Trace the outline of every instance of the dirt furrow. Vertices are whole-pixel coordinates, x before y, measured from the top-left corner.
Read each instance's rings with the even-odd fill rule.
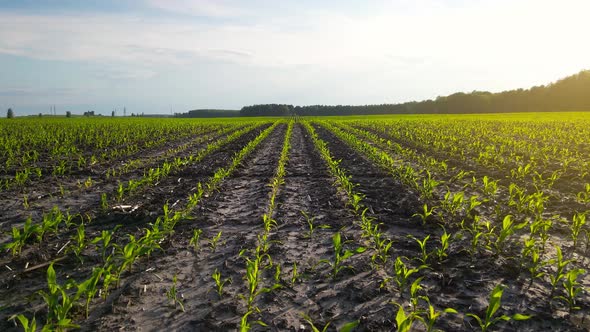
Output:
[[[245,269],[245,261],[237,255],[242,248],[255,248],[255,235],[262,227],[261,217],[265,210],[270,188],[268,184],[274,174],[286,126],[281,124],[256,150],[231,177],[225,180],[218,192],[205,199],[192,219],[178,225],[173,247],[168,250],[166,255],[149,263],[145,263],[144,270],[154,268],[151,272],[141,274],[139,278],[130,284],[113,306],[112,312],[87,325],[87,330],[125,328],[130,330],[155,331],[170,329],[182,331],[209,330],[234,330],[245,310],[238,295],[246,292],[246,285],[242,279]],[[184,299],[185,314],[171,307],[164,292],[171,287],[174,274],[178,279],[178,288]],[[217,293],[212,275],[218,269],[223,279],[231,278],[232,284],[227,284],[221,299]],[[194,229],[203,230],[200,249],[196,252],[188,243]],[[211,240],[221,232],[215,251],[211,248]]]
[[[354,257],[345,264],[354,264],[355,270],[344,270],[334,279],[330,274],[331,270],[326,263],[319,263],[323,259],[332,261],[334,253],[332,236],[339,231],[345,239],[352,240],[351,248],[363,242],[355,225],[355,217],[346,206],[346,197],[334,186],[334,182],[320,156],[315,149],[307,131],[300,125],[295,125],[293,132],[291,156],[287,164],[285,182],[278,196],[279,206],[275,217],[278,222],[278,228],[272,232],[272,239],[277,241],[270,251],[275,263],[282,265],[284,287],[270,294],[263,305],[262,318],[274,331],[298,330],[302,325],[309,329],[309,324],[301,317],[308,314],[317,326],[323,326],[329,322],[335,327],[339,327],[346,323],[357,320],[363,320],[374,328],[385,324],[389,329],[392,325],[386,316],[392,314],[384,306],[388,300],[378,296],[378,289],[374,284],[379,278],[373,277],[368,264],[370,257],[366,254]],[[308,218],[312,218],[315,229],[310,239]],[[293,281],[293,263],[297,264],[297,275]]]

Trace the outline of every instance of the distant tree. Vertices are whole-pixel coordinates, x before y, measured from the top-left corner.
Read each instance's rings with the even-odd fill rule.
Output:
[[[70,111],[67,111],[66,113],[66,117],[69,118],[71,118],[71,114],[72,115]]]
[[[42,113],[40,113],[39,112],[38,117],[42,117]]]
[[[112,111],[112,112],[111,116],[114,117],[115,117],[115,111]]]
[[[14,118],[14,113],[12,109],[10,107],[7,111],[7,118]]]

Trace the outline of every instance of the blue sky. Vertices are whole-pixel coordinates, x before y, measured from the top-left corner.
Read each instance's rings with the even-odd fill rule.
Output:
[[[52,104],[58,111],[80,113],[90,109],[107,115],[114,109],[150,113],[182,112],[196,108],[216,108],[235,109],[255,103],[326,104],[376,104],[428,99],[458,91],[486,90],[499,91],[548,83],[590,67],[590,46],[587,42],[586,16],[590,9],[590,2],[583,0],[477,0],[317,1],[225,0],[47,1],[0,1],[0,109],[13,108],[18,115],[48,112]]]

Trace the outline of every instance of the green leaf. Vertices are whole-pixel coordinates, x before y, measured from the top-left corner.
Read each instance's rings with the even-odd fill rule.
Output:
[[[339,331],[340,332],[351,332],[359,325],[360,321],[358,320],[356,321],[355,321],[347,323],[343,326],[341,328]]]
[[[519,321],[531,319],[530,318],[533,316],[531,315],[516,314],[512,316],[512,319]]]
[[[356,249],[355,252],[357,254],[365,252],[368,249],[364,247],[360,247]]]

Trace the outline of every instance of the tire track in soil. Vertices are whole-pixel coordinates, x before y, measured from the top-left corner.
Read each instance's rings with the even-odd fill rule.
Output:
[[[270,134],[244,162],[234,175],[224,181],[219,191],[204,200],[194,218],[187,223],[183,222],[178,225],[173,245],[165,256],[144,264],[143,271],[150,267],[156,269],[149,273],[143,273],[134,281],[128,287],[114,304],[112,312],[86,324],[84,330],[105,330],[123,328],[129,330],[156,331],[167,329],[182,331],[216,331],[235,330],[245,309],[238,295],[246,292],[246,285],[242,278],[245,272],[245,261],[237,255],[242,248],[255,248],[256,233],[262,228],[262,215],[267,206],[270,189],[268,184],[272,178],[279,158],[285,132],[287,125],[281,124]],[[178,275],[178,290],[184,297],[185,314],[169,306],[165,293],[171,286],[173,275]],[[211,276],[217,268],[223,279],[232,277],[232,283],[226,285],[221,300],[214,289],[214,282]],[[196,253],[187,245],[194,228],[203,229],[200,251]],[[221,231],[220,243],[214,253],[207,245],[208,240]],[[143,293],[144,286],[148,289]]]
[[[5,259],[0,259],[0,266],[9,265],[15,272],[6,268],[0,269],[0,305],[11,305],[0,314],[0,331],[4,327],[11,327],[4,318],[14,313],[24,312],[29,306],[21,294],[32,294],[38,290],[47,287],[46,280],[46,268],[37,269],[31,272],[19,273],[24,265],[33,266],[44,263],[57,256],[58,251],[77,230],[73,229],[61,233],[55,237],[45,240],[42,246],[36,244],[25,246],[19,257],[11,258],[7,252]],[[101,230],[111,228],[118,224],[124,225],[117,232],[115,242],[121,243],[121,239],[125,240],[128,233],[134,233],[139,236],[142,227],[155,220],[167,198],[160,195],[161,202],[153,203],[151,209],[143,208],[134,213],[111,212],[107,215],[100,215],[85,226],[86,238],[90,240],[99,235]],[[180,174],[188,179],[183,183],[189,183],[193,186],[212,175],[218,167],[226,165],[232,159],[234,154],[241,149],[261,131],[270,125],[265,125],[256,129],[208,156],[197,164],[191,165]],[[90,275],[92,267],[100,263],[100,259],[93,250],[88,249],[84,252],[87,256],[84,265],[80,266],[76,258],[70,254],[67,259],[56,264],[55,268],[59,276],[67,274],[76,280],[86,278]],[[180,190],[174,190],[175,194],[184,198],[188,196],[191,188],[187,185]],[[175,177],[169,184],[169,190],[163,190],[163,195],[175,188],[180,188]]]
[[[382,309],[389,299],[379,295],[375,286],[376,278],[371,277],[372,272],[367,264],[370,259],[366,253],[353,257],[350,261],[355,267],[355,273],[348,271],[341,272],[335,280],[329,275],[330,271],[326,265],[319,265],[313,269],[320,259],[333,259],[332,236],[339,230],[345,239],[354,240],[355,244],[361,242],[354,216],[346,206],[346,198],[334,185],[334,181],[320,155],[316,150],[307,132],[299,123],[293,129],[292,146],[289,160],[286,167],[285,183],[278,195],[278,208],[275,218],[278,222],[278,226],[271,234],[271,238],[278,242],[271,246],[270,253],[275,263],[279,263],[282,267],[285,284],[283,288],[268,294],[260,305],[262,312],[262,320],[269,324],[272,331],[299,330],[301,325],[310,326],[301,318],[301,313],[308,314],[319,327],[331,321],[331,326],[338,326],[364,317],[366,321],[370,320],[373,328],[383,324],[391,328],[392,324],[388,323],[388,311]],[[308,224],[300,211],[304,211],[311,217],[315,217],[314,225],[329,225],[329,229],[316,228],[312,239],[307,238]],[[294,285],[290,285],[293,263],[297,263],[298,272],[304,274]]]

